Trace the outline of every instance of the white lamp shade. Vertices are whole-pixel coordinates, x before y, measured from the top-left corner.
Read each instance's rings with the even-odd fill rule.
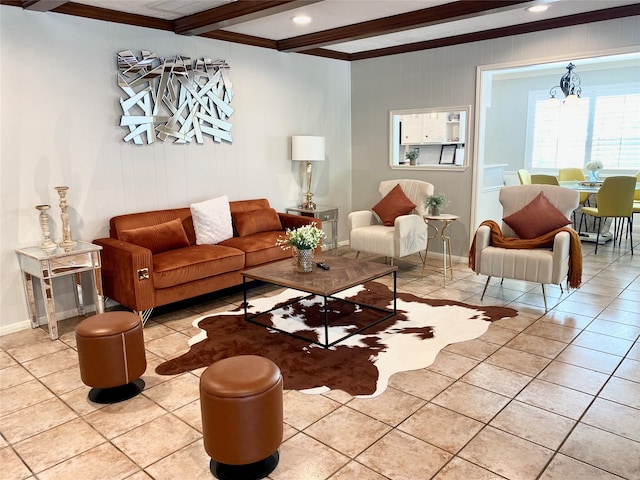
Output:
[[[325,161],[325,138],[320,136],[291,136],[291,159],[294,161]]]

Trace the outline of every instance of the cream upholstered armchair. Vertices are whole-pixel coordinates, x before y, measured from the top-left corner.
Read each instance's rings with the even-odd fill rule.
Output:
[[[552,248],[503,248],[492,245],[491,228],[482,224],[477,230],[474,244],[475,266],[471,265],[476,273],[488,276],[482,295],[484,296],[491,277],[497,277],[541,283],[545,309],[547,310],[545,284],[553,284],[560,285],[569,273],[571,234],[566,231],[557,232],[552,240]],[[559,213],[545,204],[547,208],[541,207],[537,213],[531,209],[541,192],[549,203],[555,207],[565,218],[557,218],[554,225],[549,224],[548,233],[571,223],[569,219],[573,211],[578,206],[579,192],[557,186],[541,184],[504,186],[499,193],[499,200],[503,208],[503,219],[516,214],[526,213],[523,218],[527,228],[533,225],[539,230],[538,226],[550,221],[551,211],[558,217]],[[503,220],[502,227],[502,235],[506,238],[522,238],[534,239],[536,235],[520,236]],[[581,255],[579,247],[575,255]],[[529,208],[525,211],[521,211],[525,207]]]
[[[394,257],[399,258],[425,250],[427,238],[427,228],[423,218],[425,211],[424,202],[427,196],[434,194],[434,186],[430,183],[417,180],[406,179],[381,181],[378,191],[383,199],[371,210],[351,212],[348,216],[351,249],[357,251],[356,259],[361,251],[381,255],[389,258],[392,265]]]

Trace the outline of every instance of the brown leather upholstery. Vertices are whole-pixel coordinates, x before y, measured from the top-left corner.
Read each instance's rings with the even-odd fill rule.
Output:
[[[200,381],[200,396],[204,444],[207,454],[215,461],[229,465],[246,465],[265,459],[277,451],[282,441],[283,431],[283,380],[278,366],[268,359],[258,356],[247,355],[226,358],[211,365],[202,373]]]
[[[110,388],[124,385],[139,379],[146,369],[146,359],[142,324],[139,316],[130,312],[122,311],[117,311],[99,314],[89,317],[78,324],[75,330],[81,377],[84,384],[97,388]]]

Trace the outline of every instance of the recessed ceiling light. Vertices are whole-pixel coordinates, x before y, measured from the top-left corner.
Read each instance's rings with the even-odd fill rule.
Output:
[[[536,5],[526,8],[526,9],[528,12],[537,13],[546,11],[549,8],[548,5],[540,4],[541,5]]]
[[[302,14],[301,15],[297,15],[292,18],[292,21],[297,25],[305,25],[309,24],[312,20],[311,16],[306,15]]]

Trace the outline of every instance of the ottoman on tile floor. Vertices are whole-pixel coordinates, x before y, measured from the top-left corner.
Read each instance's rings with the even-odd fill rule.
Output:
[[[146,359],[142,324],[139,316],[133,313],[124,311],[114,311],[91,316],[79,323],[75,330],[81,377],[84,384],[93,387],[89,393],[89,399],[97,403],[113,403],[125,400],[139,394],[144,387],[144,381],[140,378],[146,369]]]
[[[211,458],[210,465],[211,472],[219,479],[249,480],[263,478],[269,475],[277,466],[279,459],[278,449],[282,441],[283,431],[283,382],[281,372],[277,365],[270,360],[259,356],[246,355],[226,358],[211,365],[202,373],[200,381],[200,398],[204,446],[207,453]]]

